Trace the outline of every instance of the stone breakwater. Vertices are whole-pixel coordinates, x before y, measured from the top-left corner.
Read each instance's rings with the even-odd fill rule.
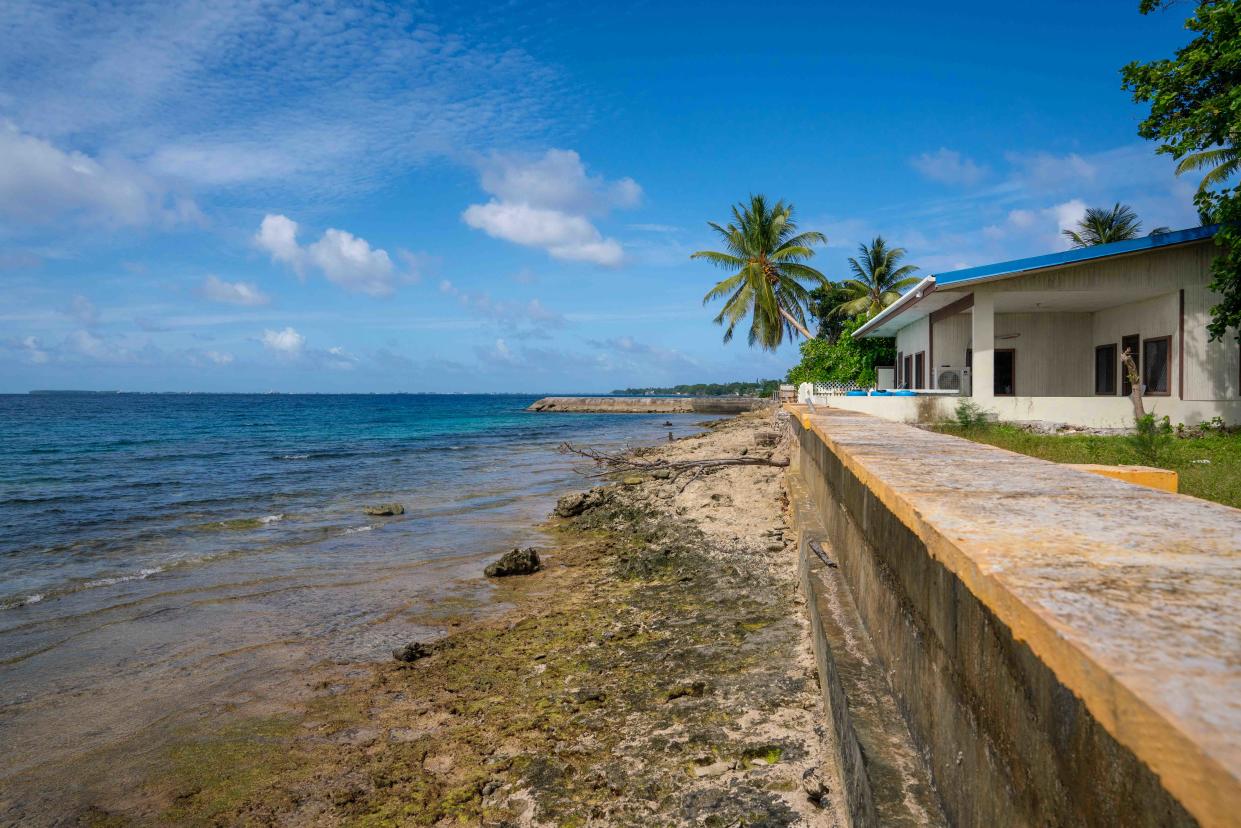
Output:
[[[770,399],[750,397],[547,397],[538,400],[529,406],[528,410],[538,412],[587,413],[668,413],[735,414],[770,408],[774,403]]]

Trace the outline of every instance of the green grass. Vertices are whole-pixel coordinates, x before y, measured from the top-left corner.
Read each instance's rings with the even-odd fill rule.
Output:
[[[1166,455],[1158,465],[1179,472],[1179,492],[1241,509],[1241,433],[1224,434],[1212,433],[1202,436],[1173,438],[1168,445]],[[936,430],[1031,456],[1062,463],[1091,463],[1113,465],[1151,465],[1140,460],[1126,436],[1068,435],[1035,434],[1011,425],[1000,423],[963,428],[957,425],[941,425]],[[1194,460],[1209,460],[1209,463],[1195,463]]]

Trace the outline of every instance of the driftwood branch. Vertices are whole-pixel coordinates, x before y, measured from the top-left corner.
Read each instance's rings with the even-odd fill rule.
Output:
[[[573,454],[590,460],[598,467],[603,467],[604,471],[587,475],[593,477],[601,477],[620,471],[650,472],[667,469],[674,477],[687,472],[694,472],[694,478],[710,469],[726,466],[755,466],[788,467],[788,460],[776,460],[764,457],[741,456],[668,461],[664,459],[645,461],[634,455],[610,453],[591,448],[580,448],[566,442],[559,446],[560,453]]]
[[[1134,359],[1129,349],[1125,348],[1121,355],[1121,362],[1131,387],[1131,400],[1134,408],[1135,420],[1141,420],[1145,415],[1143,396],[1144,389],[1141,383],[1140,375]]]

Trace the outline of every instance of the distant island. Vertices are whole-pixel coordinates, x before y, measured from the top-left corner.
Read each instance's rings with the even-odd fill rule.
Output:
[[[781,381],[773,379],[766,380],[760,379],[750,382],[688,384],[665,387],[633,388],[621,389],[612,391],[613,395],[636,396],[676,395],[695,396],[748,396],[769,397],[775,395]]]

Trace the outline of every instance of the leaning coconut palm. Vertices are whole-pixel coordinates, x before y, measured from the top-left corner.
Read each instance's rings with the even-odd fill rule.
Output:
[[[806,308],[810,300],[810,290],[803,283],[816,287],[826,283],[824,275],[803,263],[814,256],[813,245],[827,243],[824,234],[815,231],[799,232],[793,216],[793,206],[780,201],[769,207],[764,195],[752,195],[748,205],[740,203],[732,208],[733,221],[725,227],[711,221],[707,224],[724,239],[725,252],[699,251],[690,256],[694,259],[704,259],[733,273],[711,289],[704,298],[703,304],[727,296],[724,307],[714,321],[725,326],[724,342],[731,341],[736,325],[749,315],[748,343],[773,351],[796,330],[809,340],[813,338],[806,325]]]
[[[1127,205],[1116,203],[1110,210],[1102,208],[1088,208],[1084,216],[1078,223],[1076,230],[1066,229],[1061,232],[1070,240],[1072,248],[1083,248],[1101,244],[1138,238],[1141,231],[1141,223],[1135,211]]]
[[[1208,169],[1198,188],[1199,193],[1224,183],[1241,169],[1241,154],[1236,147],[1230,145],[1191,153],[1180,159],[1175,171],[1178,176],[1188,171]]]
[[[905,248],[890,248],[882,236],[877,236],[869,245],[859,244],[860,261],[856,258],[849,258],[850,268],[857,278],[844,280],[841,285],[848,294],[848,300],[837,307],[837,313],[849,316],[865,315],[869,318],[877,314],[897,300],[903,290],[917,283],[918,279],[911,275],[919,269],[915,266],[899,264],[906,254]]]

